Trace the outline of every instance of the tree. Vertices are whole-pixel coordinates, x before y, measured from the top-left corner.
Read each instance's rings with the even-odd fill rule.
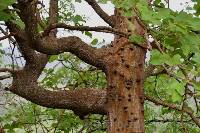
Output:
[[[157,119],[153,119],[146,122],[179,122],[181,126],[180,131],[187,132],[189,130],[198,132],[200,127],[199,114],[199,80],[199,46],[200,38],[198,34],[200,26],[198,15],[199,15],[199,2],[194,0],[195,4],[191,9],[197,11],[192,14],[189,7],[184,11],[177,12],[170,9],[168,1],[164,3],[160,0],[151,1],[143,0],[125,0],[121,1],[117,0],[111,0],[115,7],[115,14],[110,16],[104,12],[95,0],[85,0],[94,10],[109,26],[102,26],[94,27],[84,26],[78,21],[85,21],[79,16],[65,13],[66,18],[61,15],[59,11],[65,7],[59,5],[57,0],[50,0],[48,17],[42,18],[41,8],[43,8],[43,4],[38,0],[10,0],[6,1],[1,1],[0,19],[5,22],[5,26],[9,30],[9,34],[2,29],[5,36],[1,37],[0,40],[15,38],[13,45],[19,50],[26,62],[22,68],[18,68],[14,66],[1,68],[0,72],[9,72],[13,79],[11,86],[4,89],[38,105],[50,108],[71,110],[82,119],[89,114],[108,115],[107,132],[112,133],[132,133],[134,132],[141,133],[145,131],[144,100],[163,106],[162,111],[163,114],[167,113],[176,114],[175,119],[167,119],[163,120]],[[46,64],[51,61],[57,60],[63,63],[65,59],[64,52],[69,52],[91,66],[89,70],[101,70],[106,76],[106,80],[107,84],[105,89],[81,88],[81,84],[76,84],[75,89],[46,89],[45,85],[38,84],[38,80],[45,68]],[[88,31],[111,33],[115,35],[114,41],[105,47],[98,48],[86,43],[76,36],[57,37],[58,28],[81,31],[88,36],[93,35]],[[147,52],[150,52],[151,56],[150,61],[145,61]],[[70,21],[73,21],[74,25],[69,25],[65,22],[68,16]],[[91,44],[96,44],[97,40],[93,40]],[[2,79],[8,78],[10,76],[3,76]],[[147,108],[155,105],[149,105],[146,103]],[[149,41],[152,37],[153,41]]]

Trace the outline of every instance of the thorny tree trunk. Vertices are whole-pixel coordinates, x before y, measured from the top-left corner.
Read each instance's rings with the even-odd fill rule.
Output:
[[[144,133],[144,109],[143,105],[144,101],[143,81],[144,67],[144,63],[146,50],[130,43],[127,38],[116,36],[113,45],[114,49],[118,47],[121,48],[113,53],[108,60],[110,64],[108,65],[106,73],[107,77],[108,87],[108,93],[107,97],[108,101],[107,105],[108,109],[109,121],[108,133]],[[126,21],[123,17],[116,17],[116,28],[126,32],[128,31]],[[138,24],[138,30],[141,30],[141,28]]]

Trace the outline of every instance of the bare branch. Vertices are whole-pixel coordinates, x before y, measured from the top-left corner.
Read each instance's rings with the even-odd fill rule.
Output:
[[[85,31],[93,31],[100,32],[109,33],[113,33],[119,35],[124,36],[126,37],[130,35],[131,34],[123,32],[116,30],[116,29],[105,26],[90,27],[88,26],[71,26],[64,23],[55,23],[57,24],[53,24],[46,28],[43,33],[43,36],[47,36],[50,32],[53,29],[58,28],[62,28],[70,30]]]
[[[2,37],[0,37],[0,41],[5,39],[9,38],[15,34],[13,33],[11,33]]]
[[[2,27],[0,27],[0,31],[6,36],[9,35]],[[13,43],[16,43],[16,41],[11,37],[7,38]],[[15,33],[15,35],[16,35],[16,34]]]
[[[1,77],[0,75],[0,80],[2,80],[6,79],[11,78],[11,75],[2,75]]]
[[[114,23],[112,17],[107,14],[107,13],[103,11],[101,7],[99,6],[95,0],[85,0],[95,11],[102,19],[112,27],[114,27]]]
[[[182,111],[188,114],[197,126],[200,128],[200,122],[198,118],[194,116],[193,112],[190,110],[186,108],[183,108],[183,109],[175,104],[168,103],[157,99],[149,96],[145,96],[145,99],[154,103],[157,105],[161,105],[165,107],[167,107],[171,109],[174,109],[178,111]]]
[[[149,78],[147,77],[151,76],[151,73],[152,75],[154,68],[155,70],[155,66],[153,65],[149,65],[145,70],[144,79]]]
[[[0,68],[0,72],[7,72],[14,73],[15,71],[15,70],[7,68]]]

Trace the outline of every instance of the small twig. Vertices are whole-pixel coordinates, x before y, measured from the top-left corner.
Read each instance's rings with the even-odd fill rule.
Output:
[[[2,37],[0,37],[0,41],[5,39],[10,38],[10,37],[16,35],[13,33],[11,33]]]
[[[1,77],[0,75],[0,80],[2,80],[6,79],[11,78],[11,75],[2,75]]]
[[[105,26],[90,27],[88,26],[74,26],[68,25],[64,23],[58,23],[50,25],[44,30],[44,31],[42,35],[43,36],[47,36],[51,31],[52,30],[58,28],[62,28],[70,30],[85,31],[94,31],[98,32],[113,33],[119,35],[124,36],[126,37],[130,35],[129,33],[119,31],[119,30]]]
[[[7,68],[0,68],[0,72],[7,72],[14,73],[16,70],[11,69]]]
[[[187,99],[187,90],[188,88],[186,83],[185,87],[185,91],[184,96],[182,103],[182,108],[181,106],[182,109],[181,114],[181,118],[180,122],[181,120],[181,125],[185,133],[187,133],[187,129],[185,128],[183,120],[184,118],[184,111],[183,111],[186,106],[186,103],[185,103]]]
[[[200,128],[200,122],[198,118],[194,116],[193,112],[186,108],[183,109],[175,104],[168,103],[164,101],[160,100],[157,99],[149,96],[145,96],[145,99],[152,102],[157,105],[161,105],[165,107],[167,107],[171,109],[177,110],[178,111],[182,111],[188,114],[196,125]]]
[[[180,123],[181,121],[180,120],[166,119],[151,119],[153,120],[148,120],[145,122],[146,124],[155,123],[165,123],[176,122]],[[191,122],[191,120],[185,120],[182,122],[187,123]]]

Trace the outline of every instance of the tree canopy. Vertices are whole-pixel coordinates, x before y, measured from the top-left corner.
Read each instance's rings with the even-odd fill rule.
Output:
[[[119,119],[110,117],[119,115],[120,120],[122,119],[119,107],[126,113],[131,113],[128,115],[123,115],[124,119],[130,123],[135,123],[139,124],[143,121],[145,128],[145,132],[150,133],[154,132],[159,133],[186,132],[196,133],[200,132],[200,29],[200,0],[192,0],[188,2],[183,2],[182,9],[178,11],[171,8],[175,1],[165,0],[97,0],[48,0],[0,0],[0,39],[1,43],[0,50],[0,86],[3,97],[0,103],[5,111],[3,111],[0,117],[0,124],[3,130],[8,133],[19,132],[70,133],[104,133],[106,130],[112,132],[118,130],[122,133],[126,133],[132,130],[144,132],[142,126],[127,130],[123,128],[130,128],[127,124],[121,125],[117,128],[112,130],[112,124]],[[88,3],[93,12],[97,14],[108,25],[91,26],[85,26],[88,19],[83,15],[77,14],[75,7],[75,3],[83,4],[84,2]],[[107,33],[115,35],[113,41],[108,44],[94,36],[95,32]],[[109,15],[102,9],[100,5],[107,4],[110,2],[115,6],[115,14]],[[82,38],[77,36],[76,33],[88,38],[91,41],[85,42]],[[129,100],[126,106],[122,104],[123,99]],[[129,112],[129,107],[136,108],[133,112]],[[10,50],[6,50],[4,45],[8,46]],[[108,34],[104,34],[105,40]]]

